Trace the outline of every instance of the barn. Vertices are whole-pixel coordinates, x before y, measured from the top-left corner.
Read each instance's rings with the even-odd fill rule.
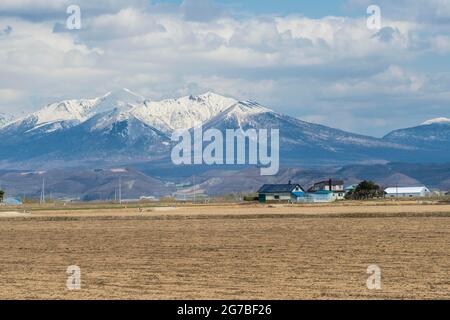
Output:
[[[420,186],[422,187],[392,187],[385,189],[386,197],[397,198],[406,198],[421,197],[425,197],[430,195],[431,194],[430,190],[426,187],[424,186]]]
[[[305,194],[304,189],[298,184],[294,184],[288,183],[290,184],[265,184],[258,190],[258,194],[259,202],[263,203],[270,202],[288,202],[295,201],[299,197]]]

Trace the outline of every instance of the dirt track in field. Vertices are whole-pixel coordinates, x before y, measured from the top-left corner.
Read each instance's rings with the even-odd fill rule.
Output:
[[[0,218],[0,299],[110,299],[354,299],[404,299],[427,298],[450,299],[450,205],[406,205],[372,206],[264,207],[256,206],[244,207],[166,208],[124,209],[120,210],[46,211],[32,212],[30,216]],[[82,289],[78,291],[66,290],[66,268],[71,265],[78,265],[81,269]],[[371,291],[366,288],[367,266],[377,264],[382,269],[382,289]]]

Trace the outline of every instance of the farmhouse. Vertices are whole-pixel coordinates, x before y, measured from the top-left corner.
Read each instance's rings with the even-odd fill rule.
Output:
[[[397,198],[414,197],[425,197],[430,195],[431,194],[430,190],[427,187],[423,186],[421,187],[390,187],[386,189],[385,190],[386,196],[389,197],[394,198],[399,197]]]
[[[344,181],[342,180],[328,179],[330,180],[321,181],[313,185],[308,191],[312,196],[317,195],[316,199],[317,198],[322,202],[328,202],[338,200],[342,200],[345,198]]]
[[[261,187],[258,191],[259,202],[263,203],[270,202],[288,202],[295,201],[299,197],[305,194],[304,189],[298,184],[291,184],[289,181],[289,184],[266,184]]]

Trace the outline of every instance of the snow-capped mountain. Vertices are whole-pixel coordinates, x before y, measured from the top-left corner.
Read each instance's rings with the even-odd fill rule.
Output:
[[[237,103],[204,124],[204,129],[218,129],[225,133],[225,129],[234,129],[239,128],[243,130],[254,129],[279,129],[280,135],[280,147],[281,157],[283,164],[308,161],[314,158],[317,162],[330,163],[345,161],[380,160],[393,159],[411,151],[413,148],[375,138],[349,133],[344,131],[302,121],[295,118],[277,113],[253,101],[245,101]]]
[[[387,141],[404,144],[411,145],[429,150],[435,150],[437,151],[442,150],[446,152],[450,149],[450,119],[446,118],[437,118],[429,120],[418,126],[404,129],[396,130],[386,135],[383,139]]]
[[[159,164],[170,165],[171,133],[177,129],[191,129],[201,124],[206,129],[213,128],[223,131],[227,129],[280,129],[280,158],[282,165],[317,164],[332,164],[357,162],[416,161],[450,161],[449,123],[441,119],[434,119],[416,128],[398,130],[381,139],[351,133],[304,121],[278,113],[253,101],[239,101],[210,92],[196,96],[190,96],[160,101],[151,101],[127,89],[122,89],[91,99],[67,100],[51,104],[38,111],[9,123],[0,128],[0,167],[20,166],[30,168],[46,166],[84,165],[88,162],[101,165],[124,164],[159,160]],[[437,143],[440,148],[432,148]]]
[[[66,100],[50,104],[43,108],[27,116],[18,119],[9,125],[4,129],[10,132],[13,131],[17,134],[44,134],[67,129],[80,124],[97,114],[118,108],[122,110],[130,110],[138,105],[143,103],[145,99],[127,89],[123,89],[114,92],[110,92],[101,97],[92,99]]]
[[[102,113],[115,109],[121,110],[123,112],[128,112],[144,103],[146,99],[142,96],[129,90],[129,89],[124,88],[116,91],[109,92],[105,95],[99,98],[95,99],[96,101],[93,107],[90,112],[89,116],[94,116],[94,115]]]
[[[237,102],[235,99],[226,97],[210,92],[197,96],[189,96],[176,99],[172,99],[164,100],[159,102],[155,101],[147,101],[142,105],[131,111],[135,117],[165,133],[169,133],[177,129],[189,129],[199,125],[219,114]]]
[[[275,112],[255,102],[251,101],[243,101],[241,102],[237,102],[219,114],[215,117],[211,118],[207,123],[206,121],[205,127],[210,128],[216,128],[220,129],[220,127],[225,129],[230,128],[241,128],[245,129],[248,127],[257,127],[261,125],[261,123],[253,122],[254,117],[264,114],[275,114]]]
[[[209,92],[198,96],[189,96],[176,99],[169,99],[161,101],[151,101],[125,88],[108,93],[103,96],[91,99],[67,100],[50,104],[42,109],[27,116],[18,119],[8,125],[7,131],[13,131],[17,134],[49,133],[70,128],[80,124],[97,115],[116,109],[120,110],[123,115],[132,116],[162,132],[169,133],[176,129],[188,129],[210,119],[238,101]]]
[[[170,134],[174,129],[184,128],[188,129],[209,119],[229,107],[235,100],[212,93],[167,100],[151,102],[147,99],[126,89],[121,89],[93,99],[69,100],[51,104],[28,116],[23,117],[0,129],[0,132],[4,138],[0,159],[7,158],[17,160],[49,158],[61,160],[69,159],[74,160],[78,158],[82,161],[87,158],[101,158],[107,156],[110,161],[133,157],[142,157],[151,158],[158,157],[158,153],[166,152],[170,146]]]
[[[0,128],[13,121],[14,117],[13,116],[2,113],[0,113]]]
[[[76,125],[88,119],[91,110],[97,101],[95,98],[91,100],[67,100],[47,105],[47,106],[42,109],[27,116],[18,119],[7,125],[4,129],[18,133],[31,133],[36,132],[41,133],[46,132],[48,133]]]
[[[428,120],[421,124],[424,125],[441,124],[450,124],[450,120],[449,118],[441,117],[440,118],[436,118]]]

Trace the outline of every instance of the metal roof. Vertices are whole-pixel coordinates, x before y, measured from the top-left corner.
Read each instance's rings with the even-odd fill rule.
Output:
[[[398,194],[396,193],[403,194],[411,194],[416,193],[429,192],[429,190],[424,186],[420,187],[392,187],[385,189],[385,192],[388,194]]]
[[[3,203],[7,205],[22,205],[22,201],[20,199],[16,198],[9,197],[9,198],[4,199],[4,202]]]
[[[340,185],[344,185],[344,181],[342,180],[335,179],[331,179],[331,183],[333,186]],[[323,180],[325,181],[321,181],[314,184],[314,186],[322,184],[329,184],[330,182],[330,180]]]
[[[258,191],[258,193],[289,193],[293,192],[298,186],[302,191],[304,191],[302,187],[298,184],[264,184]]]
[[[323,190],[319,190],[321,191],[311,192],[311,194],[334,194],[334,193],[333,191]]]

